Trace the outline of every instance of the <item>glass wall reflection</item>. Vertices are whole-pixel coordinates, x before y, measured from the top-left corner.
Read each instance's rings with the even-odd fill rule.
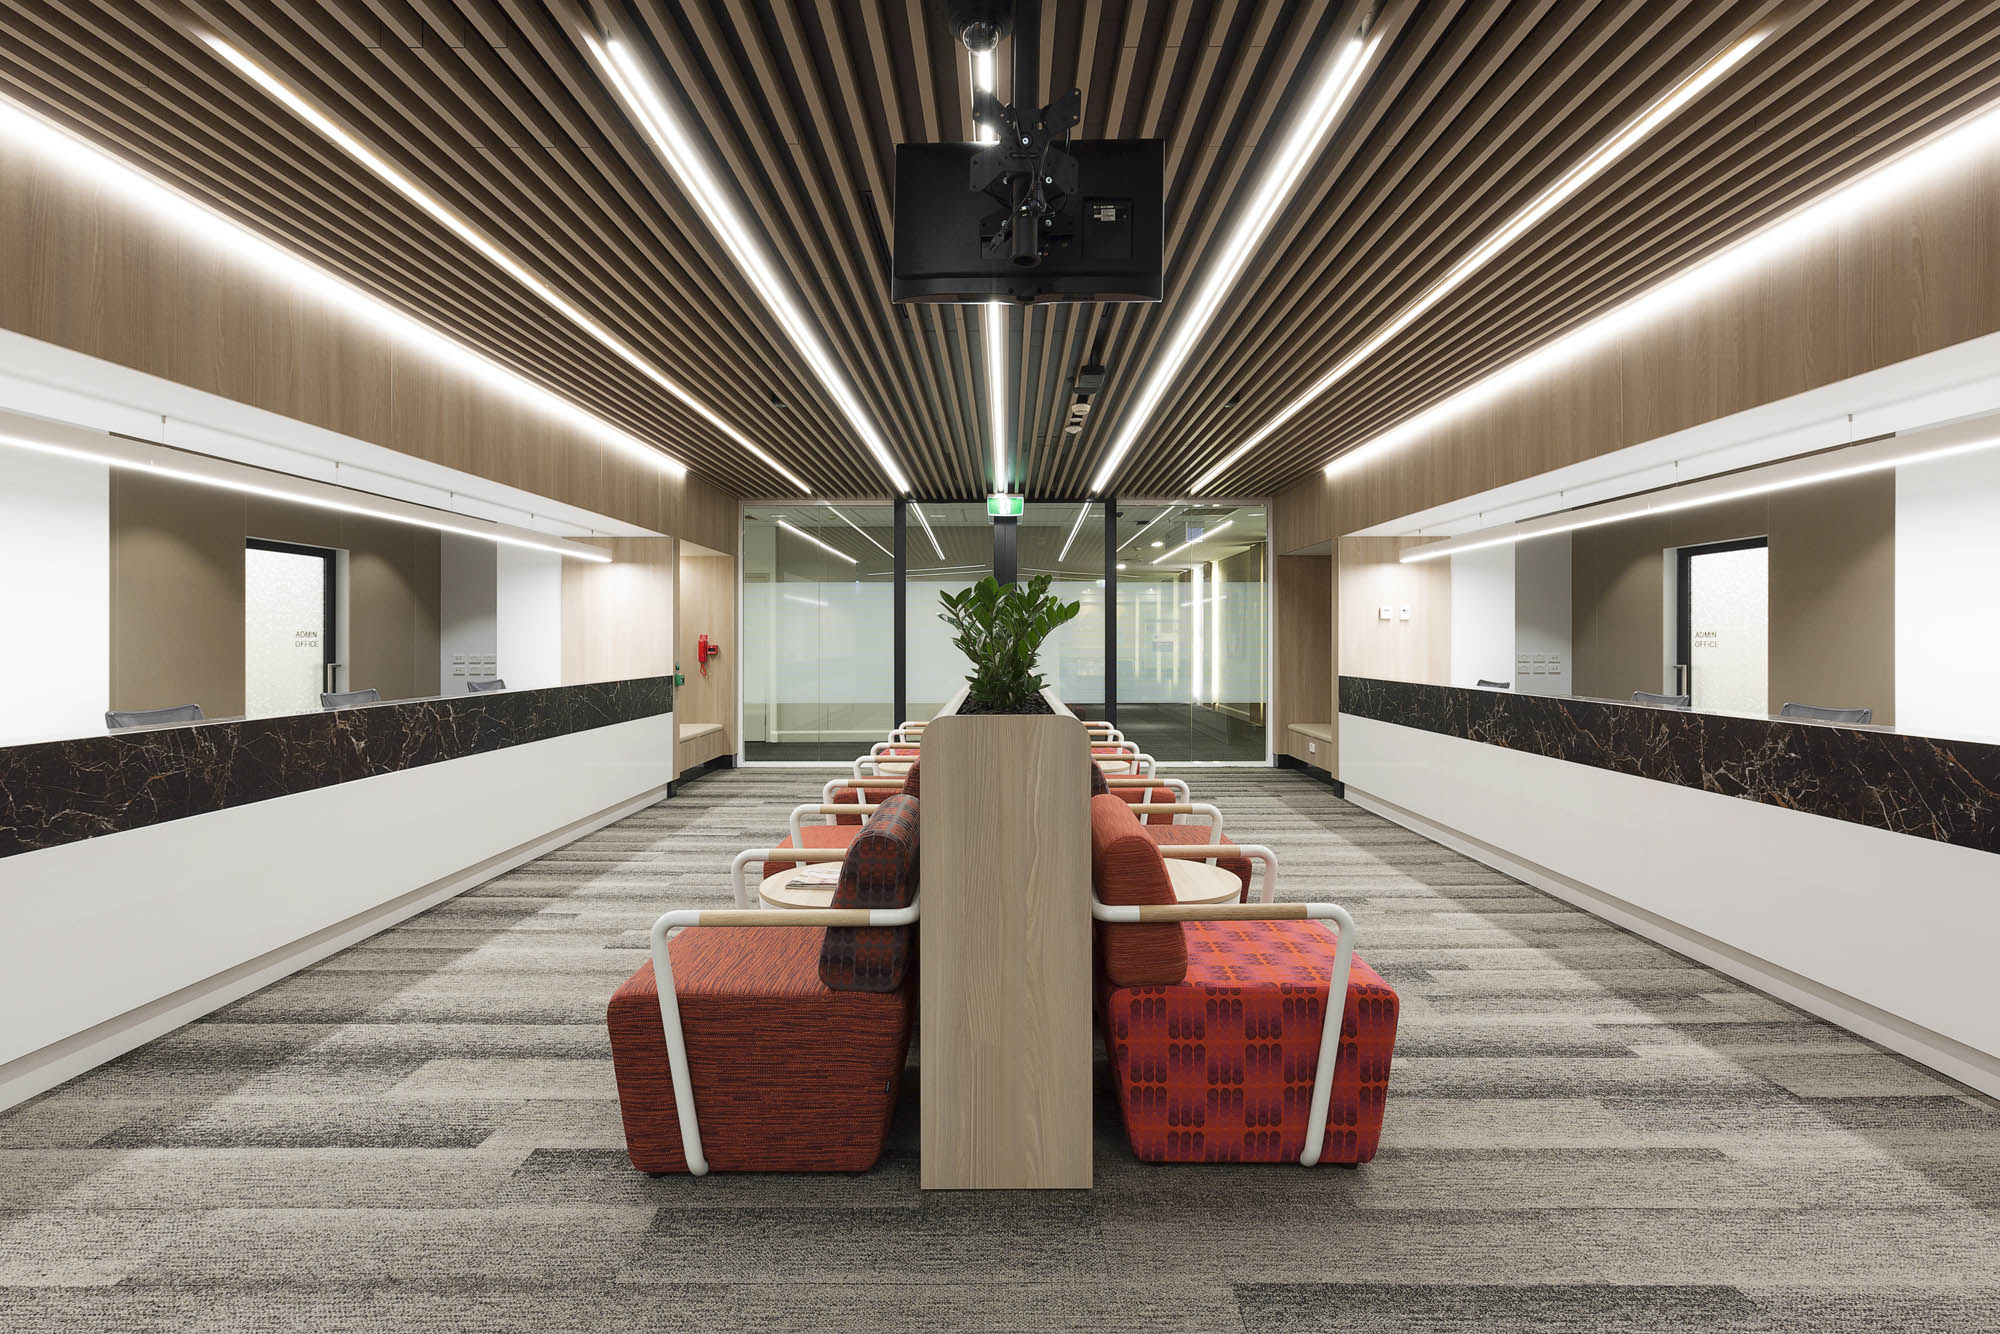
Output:
[[[846,761],[893,728],[894,506],[759,505],[746,508],[742,536],[744,749],[747,760]]]
[[[1258,762],[1266,758],[1267,691],[1266,516],[1262,505],[1122,505],[1118,522],[1118,725],[1124,733],[1160,760]]]
[[[963,655],[953,646],[951,629],[940,618],[939,595],[959,592],[992,572],[993,534],[984,504],[912,503],[908,506],[905,549],[907,566],[906,607],[908,716],[916,720],[932,717],[963,687],[969,669]]]
[[[1083,503],[1029,504],[1018,531],[1018,563],[1021,580],[1051,575],[1050,595],[1081,605],[1078,616],[1054,632],[1042,647],[1041,674],[1067,706],[1084,719],[1102,719],[1105,715],[1105,606],[1104,515],[1102,502]]]

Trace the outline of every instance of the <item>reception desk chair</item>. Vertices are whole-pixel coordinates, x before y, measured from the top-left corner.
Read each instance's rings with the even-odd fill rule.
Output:
[[[1839,723],[1872,724],[1873,720],[1872,707],[1826,707],[1787,702],[1780,708],[1779,717]]]
[[[107,730],[117,730],[180,723],[203,721],[205,716],[200,704],[190,704],[146,710],[115,710],[104,713]]]
[[[466,686],[468,693],[499,692],[507,689],[504,679],[498,678],[490,679],[468,680]]]
[[[379,702],[381,698],[379,690],[375,688],[364,689],[344,692],[325,692],[320,695],[322,707],[326,709],[342,709]]]
[[[1669,695],[1635,690],[1632,695],[1632,702],[1642,704],[1661,707],[1684,709],[1691,708],[1691,697],[1687,695]]]

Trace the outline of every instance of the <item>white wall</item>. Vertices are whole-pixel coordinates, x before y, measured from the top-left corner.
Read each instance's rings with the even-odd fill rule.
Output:
[[[1995,1004],[1991,946],[2000,935],[1995,855],[1810,814],[1344,714],[1340,721],[1340,762],[1349,797],[1554,893],[1986,1090],[2000,1094],[2000,1005]],[[1368,920],[1358,921],[1360,950],[1368,950]]]
[[[1481,679],[1513,683],[1515,666],[1515,560],[1513,547],[1508,544],[1450,556],[1450,685],[1471,688]]]
[[[0,450],[0,745],[101,733],[108,700],[110,599],[108,468],[19,450]]]
[[[1566,533],[1514,544],[1514,689],[1519,693],[1559,695],[1572,694],[1572,537]]]
[[[497,597],[498,544],[445,532],[440,539],[440,694],[465,694],[467,680],[498,676]]]
[[[513,689],[545,688],[562,684],[562,556],[503,544],[495,547],[496,576],[495,605],[496,673]]]
[[[1895,591],[1896,658],[1896,721],[1900,730],[1947,737],[2000,738],[2000,592],[1996,592],[1996,575],[2000,575],[2000,449],[1897,469],[1896,484]]]

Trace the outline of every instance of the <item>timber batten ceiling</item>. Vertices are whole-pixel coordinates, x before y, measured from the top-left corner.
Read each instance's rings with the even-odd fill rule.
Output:
[[[968,66],[925,0],[325,0],[0,0],[0,91],[588,407],[742,495],[788,495],[783,480],[555,313],[201,45],[198,33],[217,33],[262,64],[827,495],[884,495],[883,475],[579,48],[585,30],[622,35],[689,111],[920,497],[969,498],[987,490],[983,365],[977,309],[887,304],[893,144],[970,137]],[[2000,0],[1382,0],[1373,24],[1383,40],[1354,101],[1118,473],[1118,493],[1176,495],[1647,105],[1759,23],[1778,31],[1715,85],[1214,483],[1212,494],[1264,495],[1513,358],[2000,97]],[[1168,301],[1159,306],[1040,306],[1024,312],[1008,397],[1014,482],[1033,498],[1083,495],[1194,270],[1357,7],[1339,0],[1045,0],[1044,91],[1083,87],[1082,137],[1157,135],[1168,141]],[[1094,360],[1111,373],[1081,436],[1062,433],[1074,368]]]

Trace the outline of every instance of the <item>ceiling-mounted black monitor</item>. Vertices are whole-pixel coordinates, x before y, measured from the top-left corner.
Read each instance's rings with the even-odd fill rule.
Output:
[[[962,142],[897,145],[891,299],[895,302],[964,303],[997,298],[1021,302],[1156,301],[1162,299],[1164,142],[1156,139],[1070,141],[1062,146],[1074,160],[1074,187],[1041,223],[1039,254],[1019,259],[1005,234],[1010,212],[1002,201],[975,185],[975,161],[989,146]]]

